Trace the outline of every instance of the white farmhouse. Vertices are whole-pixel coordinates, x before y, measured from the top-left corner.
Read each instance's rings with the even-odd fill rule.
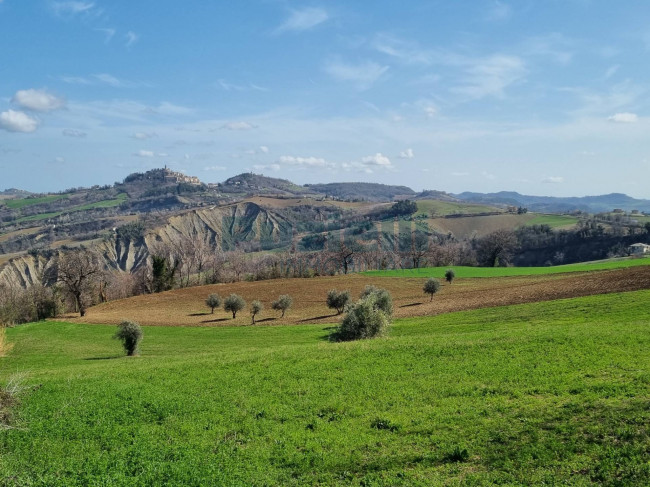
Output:
[[[650,254],[650,245],[645,244],[641,243],[635,243],[637,244],[633,244],[630,246],[631,254],[634,255],[639,255]]]

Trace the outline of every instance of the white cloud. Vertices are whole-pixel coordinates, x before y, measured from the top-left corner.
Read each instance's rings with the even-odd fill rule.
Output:
[[[145,150],[140,150],[135,153],[133,153],[134,156],[139,157],[146,158],[150,158],[155,156],[155,154],[153,151]]]
[[[137,34],[131,31],[129,31],[124,35],[125,41],[125,45],[128,49],[129,48],[138,41],[139,37]]]
[[[496,178],[496,176],[486,171],[482,171],[481,174],[483,177],[489,180],[495,180]]]
[[[205,171],[223,171],[227,169],[225,166],[220,166],[217,165],[213,166],[207,166],[202,169]]]
[[[609,117],[608,120],[612,122],[621,123],[634,123],[638,121],[638,115],[634,113],[624,112],[620,113],[617,113]]]
[[[242,130],[250,130],[258,127],[257,126],[245,121],[236,121],[232,122],[228,122],[221,126],[222,129],[237,131]]]
[[[306,8],[299,10],[293,10],[288,18],[281,26],[276,29],[276,33],[280,33],[288,31],[305,31],[313,28],[329,19],[329,15],[324,9],[318,8]]]
[[[327,62],[324,67],[325,72],[334,78],[340,81],[349,81],[355,83],[359,89],[367,89],[379,79],[390,67],[384,66],[371,61],[367,61],[359,64],[349,64],[337,60]]]
[[[564,183],[564,177],[556,176],[551,176],[549,177],[543,178],[541,182],[547,184],[559,184]]]
[[[309,157],[281,156],[277,162],[281,164],[294,166],[307,167],[318,167],[320,168],[331,167],[335,164],[327,162],[324,158]]]
[[[25,113],[20,111],[10,110],[0,113],[0,128],[10,132],[15,132],[30,133],[35,131],[39,124],[38,119],[31,117]]]
[[[478,99],[489,96],[500,98],[505,97],[505,89],[511,85],[523,79],[527,71],[524,63],[519,57],[503,55],[500,54],[477,60],[476,64],[468,66],[462,85],[451,89],[452,92],[474,99]]]
[[[64,99],[51,94],[43,90],[27,89],[29,90],[19,90],[14,96],[11,101],[20,107],[26,109],[41,112],[49,112],[61,108],[66,105]]]
[[[269,153],[269,148],[266,146],[260,146],[259,148],[260,152],[265,153]]]
[[[270,164],[268,165],[255,165],[254,164],[253,169],[257,171],[269,170],[274,171],[279,171],[282,167],[278,164]]]
[[[69,137],[79,138],[83,138],[87,136],[87,133],[79,130],[73,129],[63,129],[62,131],[62,135]]]
[[[399,157],[403,159],[412,159],[416,156],[414,156],[414,152],[412,148],[408,148],[407,150],[401,151]]]
[[[132,138],[139,140],[146,140],[152,138],[157,137],[157,134],[154,132],[149,132],[151,133],[145,132],[136,132],[131,135]]]
[[[372,42],[372,47],[379,52],[386,55],[397,59],[407,64],[415,64],[428,65],[433,63],[441,57],[441,53],[435,51],[422,49],[419,45],[413,42],[407,41],[385,34],[378,34]]]
[[[392,164],[389,158],[380,153],[376,153],[375,155],[363,157],[361,160],[361,163],[366,166],[372,166],[391,167]]]

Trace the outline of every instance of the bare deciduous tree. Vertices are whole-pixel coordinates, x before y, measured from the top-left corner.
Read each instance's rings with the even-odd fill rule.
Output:
[[[87,306],[93,291],[94,282],[101,272],[101,267],[96,254],[86,250],[81,250],[67,253],[60,256],[56,264],[56,269],[57,281],[62,284],[64,290],[74,301],[81,317],[85,316]]]

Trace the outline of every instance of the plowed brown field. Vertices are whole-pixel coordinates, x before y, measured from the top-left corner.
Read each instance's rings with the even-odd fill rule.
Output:
[[[340,318],[325,306],[325,297],[328,290],[333,288],[350,290],[355,300],[367,283],[388,289],[393,296],[396,317],[424,316],[464,310],[616,292],[650,289],[650,267],[643,266],[621,270],[520,277],[457,279],[450,285],[445,282],[432,301],[422,291],[424,278],[392,278],[355,275],[301,279],[288,279],[213,285],[182,289],[110,302],[90,308],[83,319],[69,317],[68,321],[82,321],[86,323],[116,324],[125,319],[135,320],[144,325],[201,326],[249,325],[250,317],[247,310],[240,312],[234,321],[224,310],[216,310],[213,315],[203,303],[210,293],[217,293],[224,297],[231,293],[241,294],[247,302],[257,299],[263,302],[265,309],[257,318],[260,324],[334,323]],[[271,310],[269,304],[281,294],[290,294],[294,299],[293,307],[282,320],[278,313]]]

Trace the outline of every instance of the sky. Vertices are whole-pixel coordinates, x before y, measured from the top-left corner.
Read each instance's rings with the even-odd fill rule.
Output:
[[[300,184],[342,181],[368,181],[452,192],[505,190],[537,195],[578,196],[619,192],[650,199],[650,2],[595,0],[446,0],[300,1],[278,0],[202,1],[140,0],[0,0],[0,189],[13,187],[41,192],[120,181],[130,173],[166,166],[215,183],[245,171],[288,179]]]

